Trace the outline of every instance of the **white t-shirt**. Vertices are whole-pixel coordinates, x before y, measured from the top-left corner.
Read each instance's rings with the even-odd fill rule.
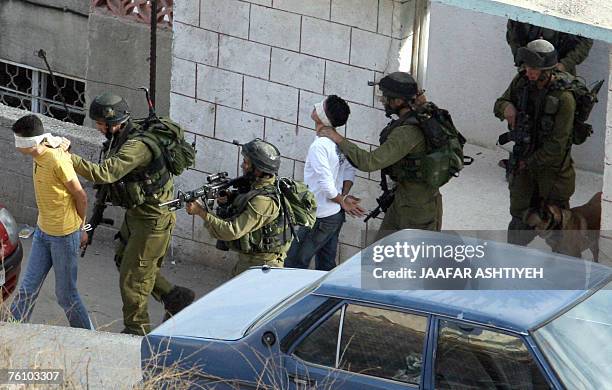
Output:
[[[340,205],[330,200],[342,192],[343,181],[354,181],[355,173],[355,168],[349,163],[347,159],[337,146],[331,139],[324,137],[317,137],[311,145],[309,149],[304,168],[304,181],[315,195],[317,203],[317,218],[324,218],[335,214],[340,211]]]

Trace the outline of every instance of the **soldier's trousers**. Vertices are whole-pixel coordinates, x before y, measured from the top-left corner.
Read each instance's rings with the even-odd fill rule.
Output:
[[[411,204],[407,203],[401,204],[397,200],[392,203],[385,213],[383,221],[377,234],[376,241],[395,231],[406,229],[416,229],[436,231],[441,231],[443,210],[442,197],[439,193],[428,202],[421,204]]]
[[[123,305],[123,313],[126,330],[131,333],[143,335],[150,332],[151,328],[148,310],[148,298],[151,293],[156,300],[161,301],[161,297],[169,293],[174,286],[167,281],[160,273],[160,268],[165,255],[170,244],[171,235],[176,219],[174,213],[169,213],[154,219],[144,219],[125,216],[120,232],[120,238],[115,259],[120,275],[120,288]]]
[[[557,168],[546,168],[522,171],[512,177],[509,183],[510,199],[510,212],[512,219],[508,228],[508,242],[519,245],[528,245],[535,237],[536,233],[524,221],[525,214],[531,208],[538,208],[545,204],[553,204],[563,208],[569,208],[569,200],[575,190],[575,172],[570,161],[561,171]]]

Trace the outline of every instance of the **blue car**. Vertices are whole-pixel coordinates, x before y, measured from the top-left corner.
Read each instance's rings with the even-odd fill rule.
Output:
[[[602,265],[507,244],[488,244],[535,265],[549,265],[554,259],[553,278],[563,278],[588,268],[588,278],[581,289],[565,290],[376,290],[362,288],[362,265],[359,253],[328,273],[311,270],[261,268],[251,269],[219,287],[164,323],[143,339],[141,350],[144,381],[160,388],[277,389],[612,389],[612,269]],[[416,242],[437,233],[403,231]]]

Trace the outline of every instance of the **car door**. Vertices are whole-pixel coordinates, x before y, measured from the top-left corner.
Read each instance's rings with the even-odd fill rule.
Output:
[[[284,361],[284,365],[289,383],[288,389],[348,389],[352,390],[365,389],[420,389],[422,384],[425,346],[427,337],[428,317],[396,310],[348,302],[343,302],[325,315],[305,332],[293,345]]]
[[[511,389],[540,390],[553,388],[537,361],[532,354],[532,350],[526,345],[522,336],[508,332],[479,326],[464,322],[439,318],[434,320],[432,328],[438,329],[434,338],[433,369],[432,377],[433,387],[438,390],[473,389]]]

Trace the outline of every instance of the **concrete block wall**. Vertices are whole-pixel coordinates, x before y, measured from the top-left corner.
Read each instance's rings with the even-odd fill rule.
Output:
[[[192,187],[199,185],[207,174],[225,170],[231,175],[238,175],[241,158],[238,147],[231,143],[234,139],[244,142],[259,137],[276,144],[283,156],[280,174],[302,179],[304,163],[309,145],[316,137],[310,115],[313,105],[327,95],[338,94],[349,102],[352,114],[347,125],[339,131],[368,150],[378,145],[378,134],[387,122],[373,88],[368,86],[368,82],[400,68],[399,53],[402,46],[412,47],[413,1],[373,0],[189,0],[175,4],[170,107],[170,115],[190,132],[197,145],[198,156],[195,168],[182,182]],[[358,250],[363,232],[376,230],[379,220],[366,227],[362,220],[348,219],[341,235],[340,258],[345,260]],[[379,192],[377,174],[360,173],[352,192],[363,199],[367,208],[373,208]],[[214,243],[198,221],[192,226],[186,225],[177,230],[177,235],[188,242],[210,244]],[[402,58],[404,67],[410,64],[410,58]]]

